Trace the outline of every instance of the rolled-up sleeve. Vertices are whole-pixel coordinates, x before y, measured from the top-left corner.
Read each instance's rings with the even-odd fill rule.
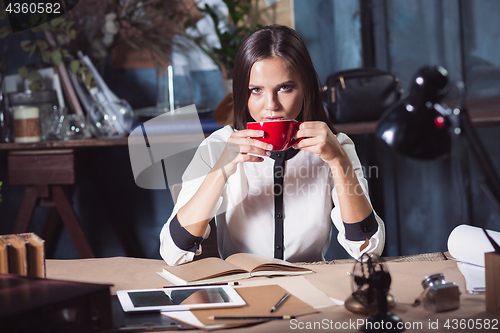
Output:
[[[211,229],[209,224],[202,237],[196,237],[190,234],[180,223],[177,218],[177,212],[192,198],[199,188],[217,160],[225,144],[223,141],[219,140],[221,144],[212,149],[206,139],[199,147],[190,163],[183,174],[182,179],[182,187],[177,199],[177,201],[169,218],[162,228],[160,235],[160,255],[167,264],[172,266],[191,261],[193,260],[194,256],[202,253],[202,241],[210,236]],[[215,212],[222,203],[222,196],[218,201]],[[226,130],[227,133],[233,130]]]
[[[172,220],[169,227],[170,233],[174,243],[179,249],[195,253],[198,250],[199,246],[203,240],[203,237],[197,237],[188,232],[179,222],[176,215]]]
[[[355,223],[344,223],[345,235],[347,240],[352,241],[364,241],[371,238],[378,230],[378,224],[373,210],[370,215],[363,220],[359,222]]]
[[[332,196],[334,207],[331,213],[332,220],[338,231],[337,240],[353,258],[358,259],[362,254],[367,253],[378,255],[382,254],[385,243],[385,226],[383,221],[373,209],[371,214],[363,220],[358,222],[349,224],[342,221],[340,207],[335,187],[333,187]],[[356,153],[353,141],[346,134],[338,133],[337,138],[348,155],[364,194],[370,203],[368,188],[368,183],[364,176],[362,166]]]

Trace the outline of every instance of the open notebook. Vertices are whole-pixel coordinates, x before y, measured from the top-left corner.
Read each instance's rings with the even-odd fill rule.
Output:
[[[310,269],[281,260],[248,253],[238,253],[230,256],[224,260],[214,257],[206,258],[196,261],[187,263],[177,266],[169,266],[163,269],[163,272],[157,273],[175,285],[189,285],[194,284],[224,282],[247,278],[254,276],[266,276],[297,275],[306,274],[315,272]]]

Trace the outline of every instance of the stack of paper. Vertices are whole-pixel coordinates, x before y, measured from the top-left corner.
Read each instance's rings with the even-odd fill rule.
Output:
[[[464,276],[466,283],[466,288],[469,293],[484,293],[485,289],[485,269],[484,254],[487,252],[493,252],[494,249],[481,228],[465,225],[459,225],[451,233],[448,240],[448,251],[456,260],[460,261],[457,265]],[[489,235],[498,243],[500,243],[500,232],[487,230]]]

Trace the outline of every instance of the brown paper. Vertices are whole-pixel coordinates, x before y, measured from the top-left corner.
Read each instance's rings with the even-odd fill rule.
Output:
[[[245,287],[235,288],[240,295],[245,300],[246,306],[234,308],[210,309],[196,309],[191,311],[199,321],[207,326],[218,324],[224,324],[230,327],[242,326],[254,323],[262,322],[267,320],[218,320],[208,319],[212,316],[232,316],[236,317],[257,316],[299,316],[318,312],[314,308],[292,295],[287,298],[275,312],[271,313],[270,310],[285,294],[286,290],[277,285],[265,285],[267,286]]]

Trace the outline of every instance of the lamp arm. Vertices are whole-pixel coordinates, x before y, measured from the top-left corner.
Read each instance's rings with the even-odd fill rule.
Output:
[[[494,167],[490,157],[473,127],[467,110],[465,107],[461,107],[458,115],[459,121],[459,127],[461,130],[461,135],[468,147],[472,152],[476,160],[482,174],[481,187],[497,210],[500,212],[500,180]]]

